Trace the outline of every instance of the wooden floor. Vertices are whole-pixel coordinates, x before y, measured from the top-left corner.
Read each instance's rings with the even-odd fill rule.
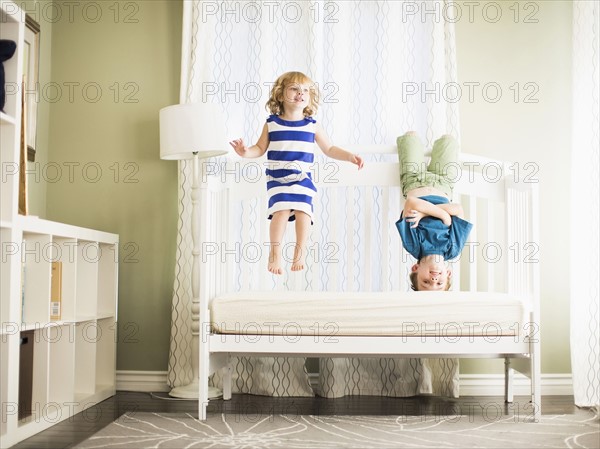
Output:
[[[246,395],[234,395],[231,401],[214,400],[209,405],[209,413],[267,414],[322,415],[445,415],[460,414],[470,416],[480,414],[501,413],[511,415],[518,413],[525,415],[530,414],[527,397],[515,397],[513,404],[505,404],[502,397],[464,397],[453,399],[424,396],[408,398],[364,397],[346,397],[338,399],[312,398],[276,398]],[[166,393],[121,392],[93,407],[50,428],[14,446],[15,449],[68,448],[84,440],[115,420],[124,413],[149,412],[188,412],[197,417],[197,402],[170,398]],[[579,409],[574,405],[572,396],[543,396],[542,401],[542,414],[574,414]]]

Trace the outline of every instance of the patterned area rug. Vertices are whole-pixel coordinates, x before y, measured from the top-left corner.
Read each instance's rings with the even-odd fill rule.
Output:
[[[77,446],[81,448],[246,448],[461,448],[469,447],[492,448],[598,448],[600,444],[600,427],[598,417],[586,412],[569,415],[543,415],[540,423],[525,422],[517,416],[501,416],[494,419],[462,415],[444,416],[321,416],[213,414],[203,423],[188,413],[128,413]]]

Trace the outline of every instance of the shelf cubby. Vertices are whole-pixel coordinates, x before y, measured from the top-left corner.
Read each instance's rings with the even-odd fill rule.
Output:
[[[6,103],[4,109],[4,116],[1,123],[11,122],[18,123],[17,117],[20,112],[20,98],[19,94],[21,91],[20,82],[22,70],[20,66],[22,58],[22,53],[17,51],[12,57],[3,63],[5,73],[6,95]],[[18,45],[23,40],[24,32],[22,24],[23,16],[23,12],[16,8],[9,7],[0,9],[0,39],[7,40],[11,40]]]
[[[2,163],[2,200],[0,203],[0,220],[4,223],[11,223],[18,210],[19,165],[18,154],[16,155],[6,150],[19,141],[20,130],[10,117],[3,113],[0,122],[0,148],[1,152],[0,159]]]
[[[75,352],[74,387],[75,401],[80,403],[95,393],[96,344],[99,339],[98,334],[98,329],[96,321],[92,320],[75,323],[75,330],[74,346]]]
[[[3,417],[8,418],[8,413],[12,414],[16,413],[15,407],[16,399],[13,393],[12,398],[9,392],[9,381],[8,377],[3,375],[0,379],[0,404],[5,404],[5,407],[3,411]],[[9,361],[11,358],[11,353],[16,344],[10,344],[10,340],[16,339],[18,337],[7,334],[3,334],[0,339],[0,368],[2,373],[9,373]],[[8,419],[0,419],[0,435],[4,440],[4,435],[7,433]]]
[[[20,118],[21,110],[20,85],[22,78],[22,61],[23,53],[19,46],[24,37],[24,13],[15,3],[8,1],[3,1],[0,10],[0,39],[11,40],[17,43],[17,50],[14,55],[3,63],[5,75],[5,86],[6,98],[4,109],[0,114],[0,160],[2,164],[2,201],[0,201],[0,221],[4,223],[10,223],[17,214],[19,178],[19,155],[18,148],[20,141]]]
[[[21,270],[20,255],[21,239],[19,234],[11,227],[0,227],[1,260],[0,267],[0,292],[2,300],[0,303],[0,315],[2,322],[0,328],[0,334],[13,331],[20,326],[20,321],[16,315],[17,304],[7,299],[21,295]],[[13,280],[18,280],[18,282],[13,282]]]
[[[76,308],[76,320],[86,320],[95,316],[97,309],[98,281],[98,269],[100,257],[100,248],[97,242],[78,240],[78,247],[77,273],[76,286],[77,295]]]
[[[61,325],[49,325],[47,334],[49,347],[48,374],[48,403],[61,404],[69,404],[73,402],[74,394],[74,371],[75,349],[73,342],[75,337],[75,327],[73,323]]]
[[[78,246],[77,239],[61,237],[54,237],[52,242],[54,252],[52,262],[61,262],[62,266],[61,285],[61,316],[59,321],[69,322],[75,321],[76,317],[75,306],[77,294],[76,286],[77,270],[77,254]]]
[[[107,316],[114,316],[116,312],[115,294],[117,286],[117,275],[116,264],[118,260],[118,254],[116,245],[112,244],[100,244],[100,257],[98,263],[98,308],[97,313],[100,317]]]
[[[48,327],[38,327],[33,334],[33,373],[32,396],[32,415],[24,419],[19,421],[19,425],[24,425],[31,421],[38,421],[42,418],[41,413],[47,408],[48,400],[48,364],[49,348],[50,332]]]
[[[51,264],[53,252],[51,235],[32,233],[24,233],[20,248],[21,264],[21,281],[23,288],[21,295],[21,311],[20,318],[22,323],[28,327],[42,326],[49,321],[50,309]]]
[[[114,387],[115,383],[116,361],[116,322],[114,318],[98,319],[97,326],[98,324],[99,336],[96,345],[96,392],[98,393]]]

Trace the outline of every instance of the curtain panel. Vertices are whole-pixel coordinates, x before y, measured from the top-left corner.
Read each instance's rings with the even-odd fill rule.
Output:
[[[600,153],[599,56],[599,3],[582,0],[576,0],[573,4],[573,136],[571,163],[571,266],[570,279],[571,299],[570,336],[571,360],[575,403],[579,406],[600,406],[600,303],[599,298],[600,246],[599,235]]]
[[[321,94],[321,104],[315,116],[335,144],[394,144],[398,136],[410,130],[418,131],[430,148],[434,140],[447,132],[460,140],[458,106],[461,97],[468,94],[468,87],[459,83],[456,77],[455,35],[452,19],[460,12],[454,1],[328,1],[324,2],[292,1],[257,2],[253,1],[184,1],[182,49],[181,102],[213,102],[222,105],[229,139],[242,137],[249,145],[254,144],[268,115],[265,106],[272,84],[279,75],[288,71],[302,71],[318,84]],[[459,363],[453,359],[439,362],[390,360],[375,363],[371,360],[323,359],[320,370],[328,376],[320,384],[332,387],[319,393],[331,397],[379,389],[383,394],[398,395],[416,391],[429,392],[432,385],[424,387],[416,377],[410,389],[403,383],[411,366],[428,378],[441,366],[446,368],[446,384],[435,390],[454,395]],[[179,216],[177,258],[172,313],[172,330],[168,380],[172,388],[191,382],[190,277],[191,267],[190,204],[191,169],[182,161],[179,174]],[[288,388],[287,394],[307,391],[303,359],[266,361],[239,360],[234,368],[236,391],[253,391],[253,385],[264,385],[270,382],[247,374],[278,368],[283,372],[303,371],[296,385]],[[274,395],[280,384],[268,390]],[[359,379],[354,385],[348,379]]]

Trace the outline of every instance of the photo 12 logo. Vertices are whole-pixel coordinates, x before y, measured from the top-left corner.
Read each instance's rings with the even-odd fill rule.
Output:
[[[316,23],[337,23],[339,20],[337,16],[340,9],[339,2],[331,1],[242,1],[202,1],[200,14],[202,22],[216,21],[222,23],[231,22],[261,23],[272,24],[281,21],[288,23],[297,23],[304,19]]]
[[[136,104],[140,101],[138,97],[140,90],[139,84],[135,82],[129,81],[122,82],[116,81],[105,84],[95,81],[88,81],[84,82],[76,81],[64,81],[60,83],[52,81],[51,82],[30,84],[24,88],[23,94],[29,102],[31,98],[36,103],[44,103],[55,104],[61,102],[66,102],[70,104],[81,103],[95,104],[102,100],[125,104]],[[20,83],[12,82],[5,83],[6,96],[16,95],[21,96],[21,91],[22,87]]]
[[[109,21],[113,23],[132,24],[139,23],[140,2],[130,1],[34,1],[9,2],[2,1],[2,6],[7,16],[16,16],[20,13],[19,9],[28,15],[38,23],[49,23],[54,24],[60,22],[75,23],[81,21],[87,23],[97,23],[103,21]],[[3,14],[1,24],[7,20]]]
[[[30,263],[34,264],[60,262],[72,264],[81,261],[88,263],[98,263],[103,260],[110,260],[123,263],[137,263],[140,249],[139,244],[135,242],[120,242],[119,246],[111,244],[98,244],[94,242],[76,241],[77,240],[43,241],[35,238],[29,239],[26,234],[21,242],[11,241],[1,241],[1,264],[7,263],[11,258],[15,258],[24,264]]]
[[[37,183],[43,182],[53,184],[60,182],[67,182],[71,184],[81,182],[96,184],[103,180],[109,180],[115,183],[132,184],[140,183],[137,176],[139,172],[139,164],[135,162],[112,162],[108,165],[103,165],[94,161],[85,162],[71,161],[63,161],[59,163],[51,161],[43,164],[36,162],[31,164],[27,164],[24,173],[27,178],[28,182]],[[19,175],[19,164],[15,162],[11,163],[7,162],[2,164],[1,175],[2,184],[8,182],[11,177]]]
[[[477,81],[465,81],[461,82],[448,82],[444,83],[436,82],[401,82],[402,103],[418,100],[422,103],[430,102],[439,103],[443,102],[452,103],[457,103],[462,100],[472,104],[481,101],[487,103],[497,103],[503,100],[526,104],[536,104],[540,101],[538,97],[540,89],[538,84],[530,81],[522,82],[515,82],[511,84],[504,84],[494,81],[481,82]]]
[[[252,184],[267,182],[266,170],[273,169],[276,163],[269,161],[260,163],[252,161],[237,162],[223,162],[219,163],[210,161],[202,163],[201,180],[204,184],[209,178],[214,177],[223,183],[231,182],[236,183],[242,182]],[[337,184],[339,181],[340,164],[336,161],[328,161],[324,162],[315,162],[310,165],[311,178],[315,183],[328,184]],[[283,163],[279,168],[283,168],[294,172],[287,177],[288,182],[299,180],[304,176],[299,164],[295,162]]]
[[[410,21],[419,20],[423,22],[430,21],[437,23],[447,22],[454,23],[465,20],[471,23],[482,20],[488,23],[497,23],[504,17],[516,23],[535,24],[539,22],[537,15],[540,8],[537,2],[529,1],[525,2],[519,1],[487,1],[483,2],[477,1],[449,2],[427,1],[404,1],[402,5],[402,22],[406,23]]]
[[[210,102],[216,99],[223,103],[232,101],[236,103],[243,102],[253,104],[265,102],[274,84],[272,81],[259,83],[254,81],[244,83],[236,82],[232,83],[224,82],[212,82],[208,81],[201,84],[201,97],[203,102]],[[340,90],[339,85],[332,81],[327,81],[323,83],[315,83],[315,86],[321,94],[320,99],[321,104],[335,104],[339,102],[338,94]]]

